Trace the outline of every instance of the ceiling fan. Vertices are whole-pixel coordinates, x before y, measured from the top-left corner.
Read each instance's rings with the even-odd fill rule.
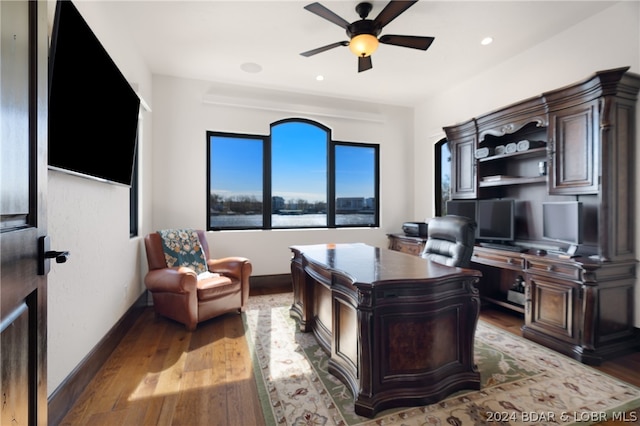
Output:
[[[403,35],[384,35],[378,38],[381,31],[384,27],[418,1],[391,0],[373,20],[367,18],[372,8],[372,4],[368,2],[360,2],[355,9],[361,20],[350,23],[316,1],[303,8],[345,29],[350,40],[337,42],[301,53],[302,56],[308,57],[331,49],[340,46],[349,46],[350,50],[358,56],[358,73],[372,68],[371,55],[377,48],[380,43],[423,50],[427,50],[434,40],[434,37],[427,37]]]

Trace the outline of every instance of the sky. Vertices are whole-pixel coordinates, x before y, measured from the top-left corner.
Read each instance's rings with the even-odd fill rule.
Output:
[[[272,127],[272,195],[281,196],[286,200],[295,199],[303,199],[311,202],[318,201],[326,201],[327,181],[327,133],[323,128],[304,122],[293,121],[283,123]],[[233,194],[254,195],[260,199],[262,192],[263,158],[262,145],[262,136],[248,136],[244,138],[215,136],[211,151],[211,191],[222,195]],[[341,197],[374,197],[374,149],[341,145],[336,148],[336,196]]]

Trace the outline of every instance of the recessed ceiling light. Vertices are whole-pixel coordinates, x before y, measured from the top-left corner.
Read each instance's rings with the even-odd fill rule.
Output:
[[[482,45],[488,45],[492,43],[493,42],[493,38],[491,37],[485,37],[481,42]]]
[[[322,75],[317,75],[316,78],[317,81],[322,81],[324,80],[324,76]]]
[[[256,63],[248,62],[246,63],[241,64],[240,68],[244,71],[248,73],[258,73],[262,71],[262,66]]]

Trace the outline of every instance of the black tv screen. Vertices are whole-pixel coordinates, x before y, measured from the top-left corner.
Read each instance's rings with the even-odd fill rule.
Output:
[[[477,238],[483,240],[505,242],[514,240],[515,224],[515,203],[513,199],[488,199],[486,200],[478,200],[476,217],[477,225]]]
[[[582,203],[577,201],[569,201],[565,202],[546,202],[542,203],[543,224],[543,239],[556,241],[574,245],[582,244],[583,240],[583,226]]]
[[[136,150],[138,117],[140,101],[137,95],[72,2],[67,0],[58,0],[53,26],[49,58],[49,131],[48,162],[49,168],[96,179],[129,186],[131,182]]]
[[[476,221],[476,206],[477,202],[474,200],[449,200],[446,204],[446,215],[456,215],[466,217]]]

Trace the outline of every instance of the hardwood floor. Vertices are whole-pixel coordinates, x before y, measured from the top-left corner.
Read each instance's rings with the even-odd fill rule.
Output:
[[[62,425],[191,425],[236,425],[240,426],[263,425],[264,419],[257,394],[250,354],[245,340],[241,315],[228,314],[200,324],[195,332],[190,333],[180,324],[155,316],[152,308],[148,307],[60,423]],[[640,387],[640,351],[602,364],[598,369]],[[483,309],[481,319],[518,335],[523,319],[515,314],[493,309]],[[265,293],[264,289],[251,294]],[[266,290],[266,292],[279,291],[283,289]],[[606,422],[610,425],[623,423]],[[636,419],[640,412],[635,410]]]

